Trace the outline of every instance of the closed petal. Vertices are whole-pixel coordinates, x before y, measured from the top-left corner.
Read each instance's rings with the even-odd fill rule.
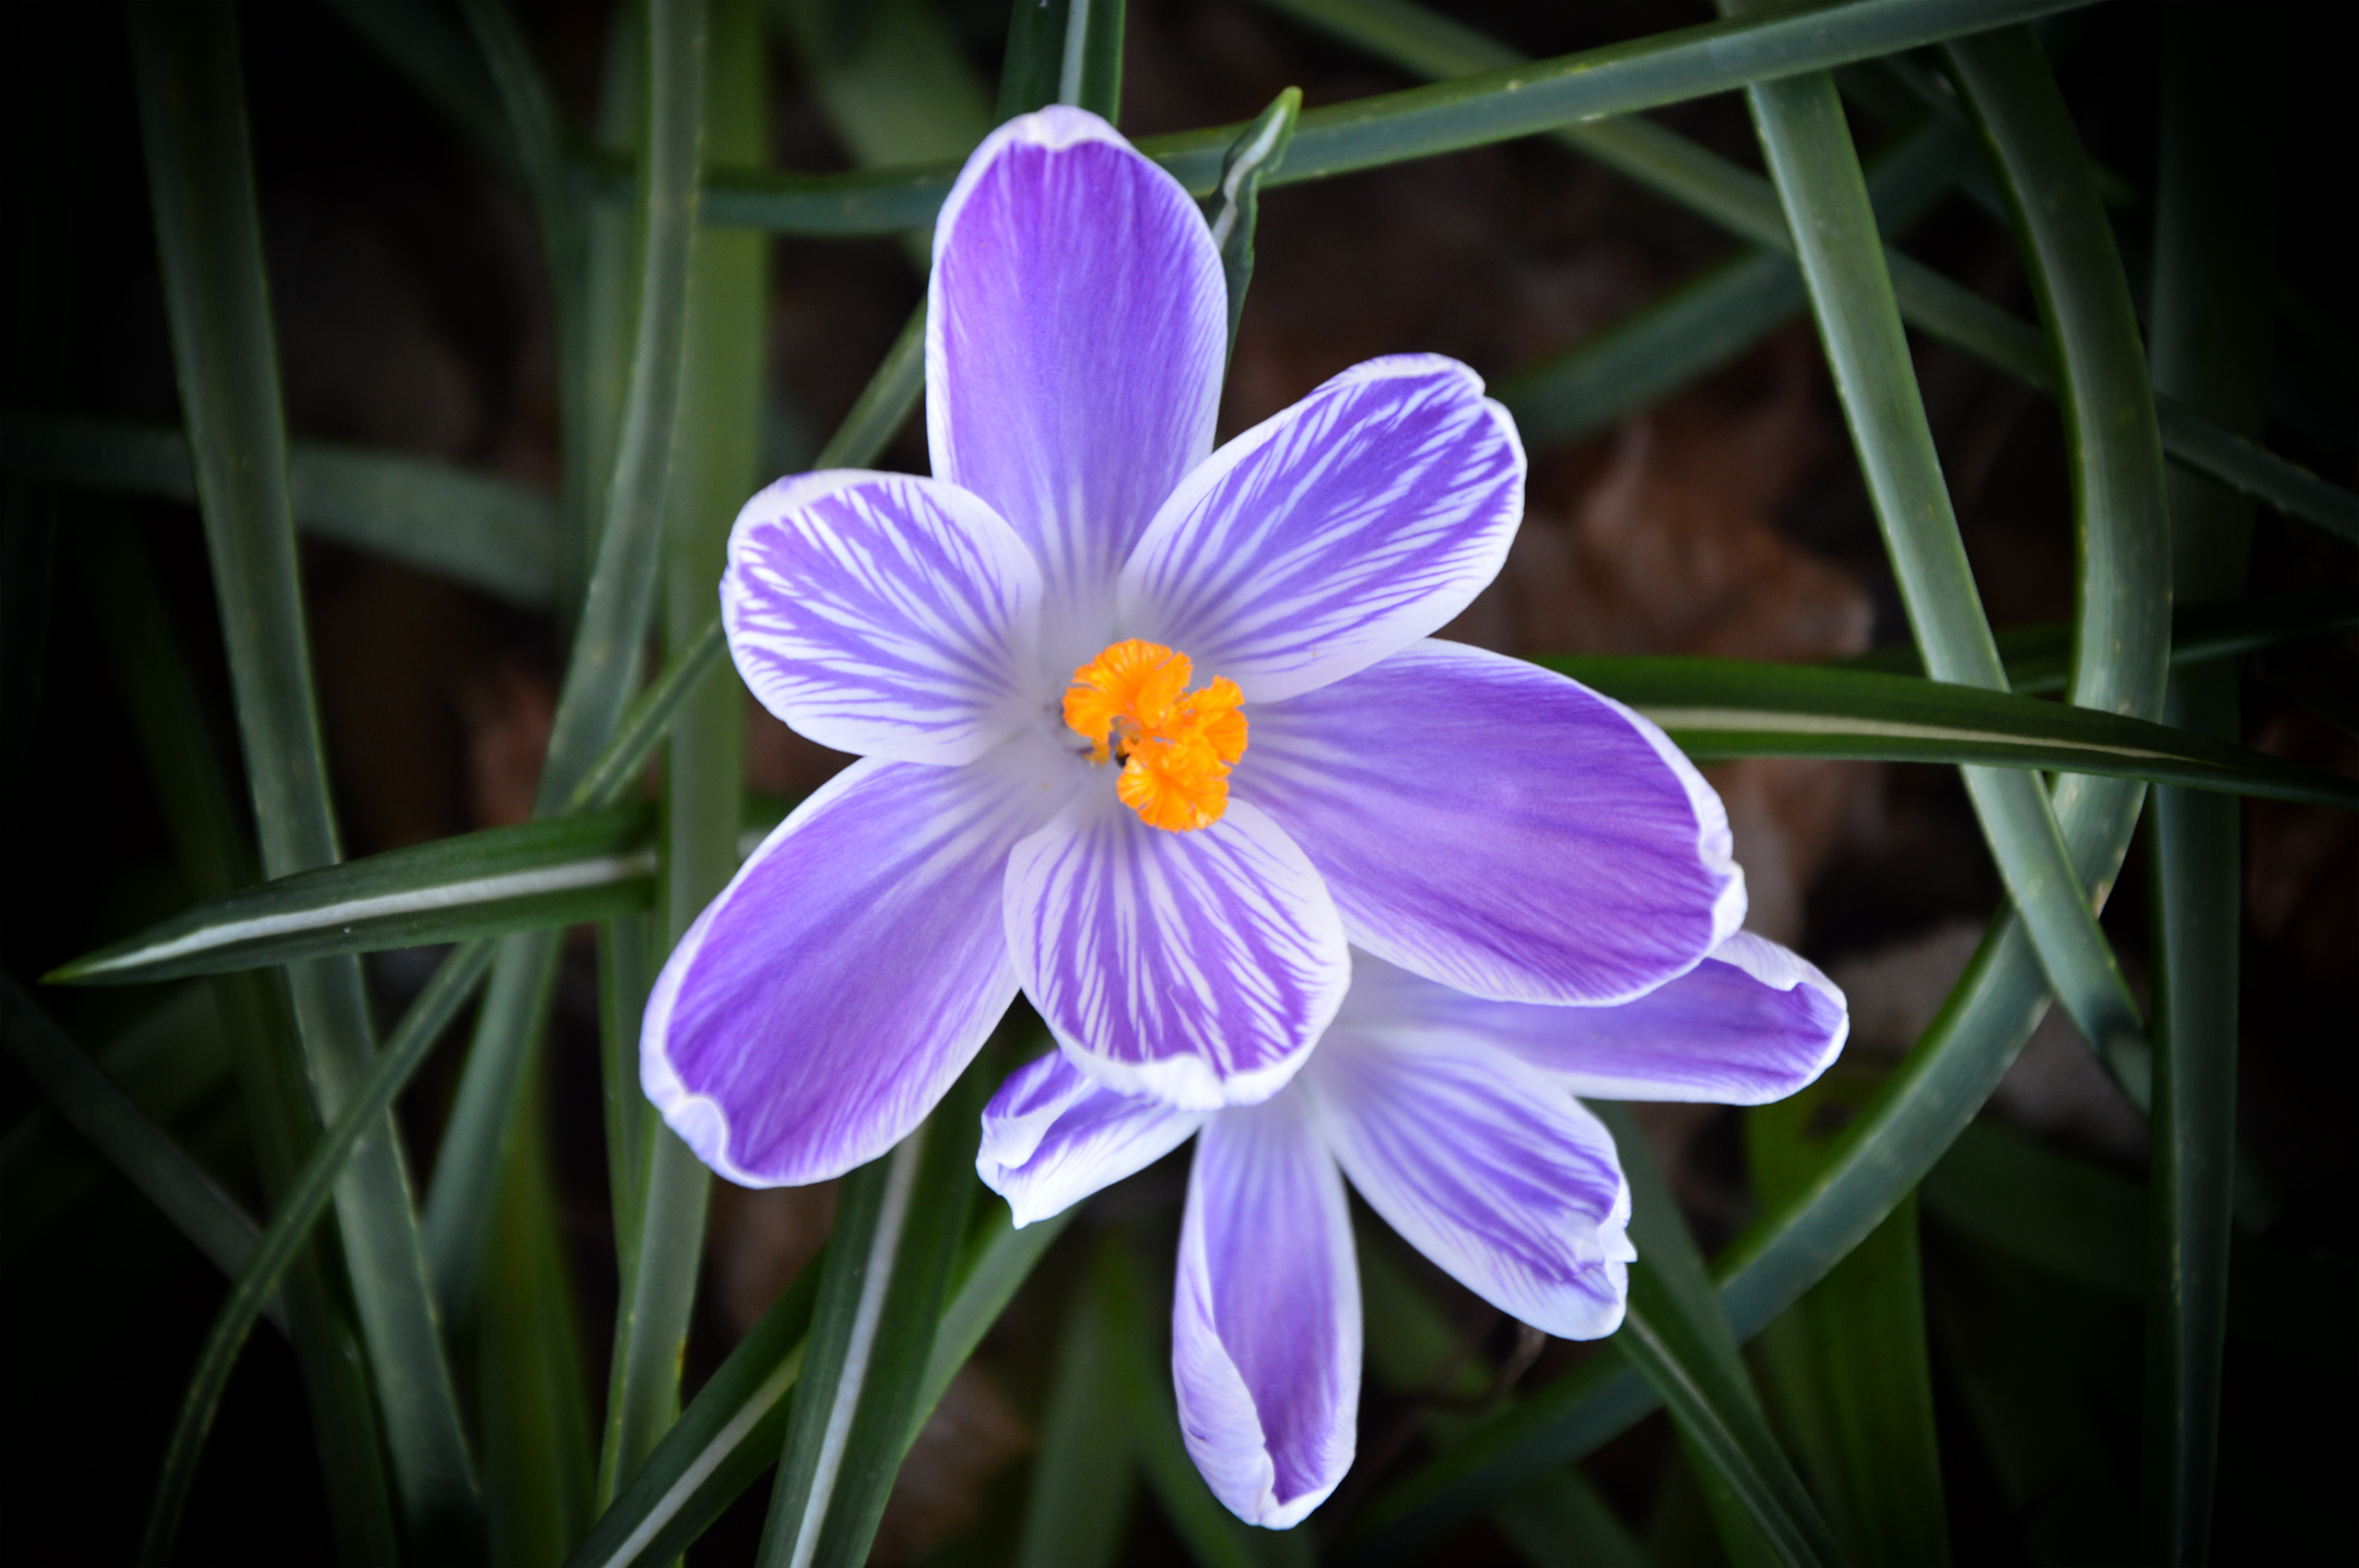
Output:
[[[1226,347],[1227,298],[1220,262],[1199,208],[1180,185],[1095,115],[1059,105],[1007,122],[972,154],[937,217],[927,333],[927,412],[933,473],[984,497],[1031,547],[1046,576],[1050,604],[1050,664],[1062,674],[1111,641],[1112,583],[1138,538],[1180,478],[1210,451]]]
[[[1608,1003],[1639,996],[1692,967],[1741,924],[1746,904],[1724,811],[1715,792],[1654,724],[1560,674],[1466,646],[1430,640],[1410,647],[1347,681],[1251,711],[1252,743],[1232,776],[1235,796],[1260,805],[1300,844],[1331,888],[1353,943],[1392,963],[1472,994],[1518,1001]]]
[[[1067,813],[1016,847],[1008,862],[1005,893],[1009,951],[1026,991],[1082,1072],[1109,1087],[1191,1110],[1258,1103],[1284,1087],[1332,1018],[1349,983],[1349,958],[1341,923],[1320,881],[1300,850],[1263,813],[1236,802],[1211,826],[1186,833],[1151,827],[1103,789],[1087,790]]]
[[[1037,649],[1041,587],[1038,566],[1015,532],[977,497],[941,481],[893,474],[830,470],[781,479],[746,502],[733,530],[720,598],[732,652],[748,688],[780,719],[806,737],[835,749],[902,761],[956,765],[975,761],[1025,722],[1043,696]]]
[[[1300,1095],[1289,1093],[1258,1107],[1225,1112],[1207,1124],[1196,1147],[1182,1228],[1173,1311],[1173,1363],[1180,1422],[1187,1447],[1215,1496],[1248,1523],[1278,1529],[1292,1527],[1329,1495],[1350,1466],[1355,1449],[1362,1326],[1356,1270],[1345,1195],[1334,1161],[1320,1143]]]
[[[1187,477],[1158,514],[1121,578],[1121,624],[1133,634],[1190,654],[1199,671],[1235,680],[1250,703],[1277,700],[1337,682],[1438,628],[1462,610],[1498,572],[1522,513],[1525,462],[1511,419],[1467,367],[1434,355],[1408,355],[1372,359],[1338,375],[1291,407],[1227,443]]]
[[[1053,1049],[1013,1073],[984,1110],[977,1166],[983,1183],[1008,1200],[1016,1227],[1050,1217],[1152,1164],[1192,1136],[1206,1116],[1121,1094],[1098,1085]]]
[[[1838,1054],[1848,1033],[1844,994],[1811,963],[1767,940],[1739,930],[1694,970],[1632,1001],[1611,1007],[1553,1007],[1487,1001],[1461,994],[1360,957],[1345,1015],[1417,1033],[1441,1049],[1451,1040],[1481,1040],[1505,1048],[1575,1094],[1612,1099],[1758,1105],[1786,1097],[1817,1078]]]
[[[869,760],[854,764],[805,802],[774,831],[678,942],[651,995],[641,1036],[641,1085],[673,1129],[716,1173],[746,1186],[800,1185],[836,1176],[886,1152],[920,1122],[969,1062],[1016,993],[1000,919],[999,881],[1009,848],[1039,825],[1041,789],[1005,752],[963,769]]]
[[[1425,1041],[1339,1026],[1311,1064],[1301,1089],[1314,1106],[1320,1132],[1356,1189],[1403,1238],[1473,1293],[1516,1318],[1561,1338],[1593,1340],[1618,1328],[1626,1294],[1628,1192],[1611,1134],[1578,1100],[1508,1053],[1466,1041],[1434,1049]]]

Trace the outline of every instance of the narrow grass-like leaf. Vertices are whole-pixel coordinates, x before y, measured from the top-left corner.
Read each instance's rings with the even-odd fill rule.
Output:
[[[1872,672],[1747,661],[1648,656],[1569,656],[1541,661],[1642,711],[1699,761],[1773,755],[1954,763],[2171,782],[2359,810],[2359,781],[2168,726],[2001,692]]]
[[[2148,1292],[2147,1195],[2138,1185],[2113,1172],[2030,1141],[1985,1120],[1969,1125],[1924,1178],[1922,1194],[1927,1214],[1964,1235],[2072,1281],[2129,1302],[2138,1301]],[[2359,1347],[2346,1328],[2359,1309],[2359,1270],[2343,1258],[2302,1257],[2247,1233],[2233,1235],[2226,1323],[2231,1338],[2296,1367],[2359,1387]]]
[[[775,1462],[784,1434],[790,1401],[802,1369],[815,1301],[828,1253],[824,1246],[772,1305],[686,1410],[569,1561],[569,1568],[615,1568],[673,1562],[739,1494]]]
[[[605,1159],[619,1278],[628,1278],[640,1229],[640,1207],[645,1192],[645,1166],[656,1113],[638,1085],[640,1028],[652,979],[649,922],[643,915],[604,921],[597,929],[602,1094]],[[600,1503],[611,1499],[611,1480],[601,1481]]]
[[[92,1052],[90,1059],[148,1122],[171,1131],[211,1115],[232,1086],[230,1059],[216,1001],[207,986],[176,987]],[[70,1209],[103,1177],[109,1166],[88,1140],[44,1102],[35,1102],[0,1137],[0,1188],[9,1199],[0,1210],[0,1272],[19,1261],[25,1246]]]
[[[2240,813],[2232,802],[2166,788],[2156,790],[2150,843],[2156,1069],[2152,1141],[2146,1410],[2140,1515],[2142,1557],[2174,1565],[2207,1556],[2216,1459],[2236,1176],[2237,1014],[2241,929]],[[2232,431],[2258,432],[2266,415],[2281,128],[2282,42],[2274,12],[2234,21],[2201,11],[2166,14],[2151,341],[2154,382]],[[2169,475],[2174,588],[2180,601],[2212,602],[2236,595],[2248,576],[2252,503],[2183,469]],[[2239,732],[2236,671],[2212,664],[2172,671],[2168,718],[2191,731],[2232,739]]]
[[[434,461],[334,443],[298,441],[288,446],[288,480],[295,519],[308,532],[445,576],[526,609],[543,609],[549,603],[552,506],[546,495],[513,481]],[[54,484],[190,501],[199,497],[187,437],[172,426],[18,413],[0,414],[0,470]]]
[[[1842,0],[1835,4],[1799,6],[1759,18],[1702,24],[1591,51],[1307,111],[1277,184],[1286,184],[1527,135],[1933,43],[1950,37],[2070,7],[2068,0]],[[892,232],[926,226],[957,176],[955,166],[806,175],[719,168],[707,174],[707,221],[800,233],[847,236]],[[1223,154],[1244,127],[1233,124],[1142,139],[1139,145],[1198,195],[1215,188]],[[625,172],[609,162],[590,175],[606,192],[619,188]]]
[[[409,1010],[362,1083],[316,1145],[243,1266],[210,1328],[170,1443],[140,1550],[143,1562],[166,1562],[204,1442],[240,1351],[281,1276],[333,1195],[341,1176],[488,967],[491,944],[480,941],[462,947],[446,959]]]
[[[143,544],[103,505],[76,531],[74,559],[127,707],[182,878],[199,895],[224,895],[252,878],[226,775]],[[333,1221],[295,1252],[281,1290],[316,1439],[334,1539],[340,1558],[352,1562],[391,1563],[397,1558],[393,1507],[360,1332],[333,1280],[341,1264]],[[236,1076],[264,1196],[274,1204],[292,1187],[319,1129],[281,988],[258,974],[217,977],[208,986]]]
[[[494,1562],[527,1568],[556,1568],[586,1533],[593,1509],[594,1445],[572,1281],[559,1229],[549,1134],[550,1110],[545,1060],[530,1078],[495,1193],[478,1319],[477,1377],[487,1501]]]
[[[1785,244],[1730,259],[1587,341],[1515,374],[1493,390],[1515,415],[1527,444],[1575,439],[1604,427],[1732,358],[1808,303]],[[1633,119],[1568,124],[1553,133],[1558,142],[1631,174],[1742,230],[1749,224],[1784,233],[1766,184],[1645,120]],[[1452,77],[1528,64],[1515,50],[1450,18],[1402,0],[1268,0],[1272,6],[1422,76]],[[1870,171],[1871,199],[1888,231],[1906,231],[1972,168],[1960,131],[1931,121],[1906,136]]]
[[[1914,375],[1911,358],[1834,83],[1824,74],[1750,88],[1747,98],[1767,164],[1794,221],[1797,252],[1863,474],[1917,641],[1935,679],[1998,690],[2006,681],[1974,583]],[[2068,853],[2039,778],[2028,773],[1977,767],[1965,770],[1965,783],[2007,890],[2025,920],[2059,998],[2115,1076],[2142,1106],[2151,1065],[2136,1003],[2070,867]],[[2104,584],[2127,567],[2142,575],[2091,603],[2107,613],[2100,623],[2083,615],[2082,638],[2113,632],[2111,607],[2122,597],[2152,598],[2156,637],[2117,645],[2117,658],[2146,678],[2133,685],[2132,713],[2159,718],[2167,636],[2167,583],[2159,544],[2161,464],[2158,444],[2152,452],[2151,487],[2141,497],[2078,493],[2090,556],[2082,564]],[[2060,330],[2071,330],[2095,307],[2069,292],[2059,301],[2048,268],[2071,263],[2037,245],[2044,306],[2074,312]],[[2088,507],[2143,505],[2126,528],[2086,529]],[[2067,418],[2085,411],[2090,389],[2067,378]],[[2145,431],[2152,439],[2151,404],[2141,372],[2128,417],[2145,408]],[[2117,556],[2105,548],[2117,540],[2133,546]],[[2134,320],[2130,321],[2130,354],[2136,357]]]
[[[1229,353],[1233,356],[1241,313],[1254,266],[1253,242],[1258,213],[1260,185],[1281,166],[1300,113],[1301,90],[1289,87],[1249,125],[1226,153],[1207,216],[1215,246],[1219,249],[1226,285]]]
[[[1514,415],[1522,439],[1534,449],[1550,442],[1576,440],[1598,432],[1729,363],[1807,303],[1798,274],[1788,257],[1755,251],[1719,263],[1580,343],[1503,380],[1491,390]]]
[[[1657,123],[1635,116],[1565,125],[1555,134],[1579,150],[1770,251],[1791,255],[1793,241],[1769,182]],[[2359,541],[2359,498],[2224,429],[2166,396],[2156,401],[2164,443],[2174,459],[2259,500],[2352,540]],[[1270,0],[1271,4],[1414,73],[1461,76],[1528,64],[1505,46],[1456,22],[1398,0]],[[2048,361],[2036,330],[1914,258],[1895,250],[1885,257],[1898,307],[1908,322],[2045,391],[2053,388]],[[1950,113],[1959,112],[1954,99],[1943,97]]]
[[[651,895],[653,811],[635,804],[466,834],[288,876],[200,905],[131,938],[73,961],[44,977],[53,983],[138,983],[273,965],[323,954],[373,951],[557,926],[645,907]]]
[[[2243,437],[2219,427],[2174,397],[2163,394],[2156,399],[2158,419],[2171,455],[2184,464],[2248,497],[2260,501],[2287,515],[2316,524],[2345,541],[2359,545],[2359,495],[2326,481]]]
[[[890,1154],[845,1178],[813,1319],[804,1377],[789,1422],[758,1560],[764,1568],[840,1568],[863,1562],[911,1431],[933,1341],[976,1182],[973,1163],[980,1111],[997,1077],[989,1052],[959,1082],[926,1122]]]
[[[261,1228],[220,1185],[154,1123],[6,977],[0,977],[0,1040],[62,1117],[85,1137],[217,1268],[234,1278],[250,1253]],[[283,1305],[274,1297],[264,1311],[283,1332],[287,1326]]]
[[[543,812],[562,805],[612,739],[634,684],[640,642],[653,606],[663,497],[685,375],[688,331],[687,294],[691,243],[697,220],[705,67],[705,9],[700,0],[680,0],[648,10],[647,156],[640,194],[640,264],[636,339],[612,478],[606,486],[595,565],[562,688],[538,793]]]
[[[1132,1456],[1105,1299],[1094,1277],[1084,1277],[1061,1326],[1055,1363],[1013,1560],[1016,1568],[1111,1568],[1119,1550],[1133,1486]]]
[[[620,1568],[672,1561],[777,1459],[783,1438],[788,1400],[798,1379],[824,1253],[805,1268],[698,1393],[570,1560],[569,1568]],[[968,1249],[939,1325],[911,1425],[910,1437],[1050,1245],[1070,1222],[1070,1212],[1016,1231],[1002,1211],[986,1222]]]
[[[1927,1340],[1914,1195],[1755,1341],[1766,1399],[1851,1561],[1871,1563],[1947,1564],[1950,1548]],[[1756,1197],[1765,1205],[1781,1205],[1801,1189],[1821,1163],[1827,1126],[1839,1123],[1872,1088],[1873,1078],[1838,1067],[1797,1096],[1746,1113],[1747,1154]]]
[[[593,412],[587,377],[589,345],[589,218],[572,185],[566,156],[567,126],[552,88],[504,0],[465,0],[465,15],[499,96],[521,175],[539,228],[549,296],[558,419],[560,486],[551,545],[551,604],[559,628],[569,631],[581,603],[587,555],[587,509],[596,484],[591,468],[596,452],[588,429]]]
[[[569,811],[578,812],[615,801],[628,788],[644,759],[668,732],[684,702],[724,658],[726,643],[717,614],[691,642],[675,651],[656,678],[626,709],[605,751],[584,772],[567,802]]]
[[[956,1374],[962,1368],[1042,1257],[1072,1222],[1077,1208],[1017,1229],[1003,1206],[994,1204],[972,1240],[956,1275],[953,1291],[939,1325],[918,1402],[916,1421],[920,1424],[940,1401]]]
[[[710,1175],[675,1136],[650,1118],[639,1203],[640,1229],[629,1253],[633,1268],[617,1316],[599,1470],[601,1496],[631,1476],[677,1415],[677,1379],[702,1246],[704,1208]],[[683,1223],[657,1224],[656,1215],[680,1216]]]
[[[1063,0],[1064,18],[1056,100],[1086,109],[1110,122],[1118,120],[1121,97],[1121,68],[1127,6],[1124,0]]]
[[[1807,306],[1803,285],[1790,255],[1757,250],[1724,261],[1605,330],[1503,380],[1494,391],[1516,416],[1522,439],[1533,446],[1588,436],[1697,380],[1750,348]],[[1972,162],[1972,149],[1962,134],[1942,123],[1927,121],[1870,161],[1869,195],[1884,233],[1904,234],[1932,211]],[[1600,128],[1578,126],[1559,135],[1583,151]]]
[[[764,51],[758,17],[745,0],[722,7],[716,31],[702,0],[648,10],[646,170],[663,162],[663,191],[641,193],[649,216],[640,300],[640,353],[651,351],[650,313],[663,312],[674,335],[672,392],[690,420],[675,432],[671,413],[640,400],[636,361],[632,399],[625,406],[592,602],[596,603],[628,504],[660,509],[663,547],[631,556],[635,592],[663,585],[663,633],[675,650],[694,640],[682,636],[683,600],[704,589],[706,606],[720,569],[712,491],[745,488],[753,460],[759,352],[718,339],[719,320],[734,312],[752,318],[735,330],[758,342],[765,248],[756,242],[706,246],[695,233],[695,181],[706,142],[717,134],[734,153],[758,152],[763,144]],[[611,1350],[599,1468],[601,1499],[639,1466],[679,1411],[678,1376],[697,1283],[710,1177],[675,1134],[648,1119],[637,1235],[617,1246],[628,1261]],[[709,679],[683,687],[664,766],[665,800],[656,924],[665,952],[734,869],[728,805],[742,787],[742,709],[734,683]],[[678,200],[687,210],[667,216],[665,274],[654,270],[654,214]],[[626,504],[635,460],[647,462],[645,493]],[[725,497],[731,514],[743,494]]]
[[[285,444],[234,12],[211,6],[140,6],[133,10],[132,52],[166,301],[265,871],[278,876],[334,863],[340,856],[327,790],[299,591]],[[483,1551],[480,1499],[434,1316],[402,1154],[391,1119],[381,1108],[336,1193],[348,1273],[366,1337],[398,1489],[413,1538],[422,1550],[469,1559]],[[370,1079],[376,1052],[358,961],[333,956],[289,966],[287,983],[321,1110],[336,1116]]]
[[[1625,1106],[1602,1103],[1595,1107],[1614,1138],[1631,1190],[1630,1238],[1638,1257],[1632,1262],[1625,1321],[1614,1339],[1620,1352],[1663,1399],[1689,1446],[1726,1484],[1778,1561],[1790,1564],[1836,1562],[1835,1537],[1775,1439],[1693,1239],[1637,1121]]]
[[[518,1103],[547,1026],[563,926],[550,925],[508,935],[499,942],[467,1050],[465,1071],[447,1118],[422,1212],[422,1238],[437,1300],[446,1320],[464,1329],[476,1327],[476,1289],[487,1237],[503,1204],[529,1202],[525,1196],[502,1197],[498,1190],[503,1182],[514,1188],[532,1179],[512,1168],[518,1124],[533,1114]],[[511,1212],[509,1221],[521,1224],[527,1216]]]
[[[2235,657],[2359,626],[2359,592],[2328,591],[2294,595],[2224,599],[2173,605],[2171,660],[2174,669]],[[2073,646],[2071,623],[2060,621],[1999,630],[1995,635],[2011,690],[2019,695],[2036,695],[2061,690]],[[1920,675],[1923,661],[1912,645],[1884,649],[1839,661],[1836,667]]]

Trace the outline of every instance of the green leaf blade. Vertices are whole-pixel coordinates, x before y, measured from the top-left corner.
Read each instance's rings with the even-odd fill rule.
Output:
[[[2146,1415],[2140,1509],[2141,1549],[2153,1562],[2201,1562],[2208,1553],[2217,1460],[2236,1172],[2237,1024],[2242,903],[2239,815],[2227,802],[2158,790],[2150,837],[2157,1063],[2152,1151]],[[2274,14],[2232,26],[2207,12],[2165,18],[2165,88],[2151,343],[2158,403],[2175,392],[2235,433],[2258,433],[2266,416],[2277,183],[2256,174],[2279,165],[2282,39]],[[2179,597],[2200,603],[2236,594],[2247,578],[2253,521],[2252,501],[2182,471],[2172,474],[2169,495],[2174,579]],[[2240,731],[2236,675],[2230,667],[2175,668],[2168,700],[2174,723],[2230,739]]]
[[[764,1568],[839,1568],[864,1562],[895,1475],[910,1438],[975,1181],[973,1162],[982,1102],[994,1083],[993,1053],[986,1053],[922,1127],[892,1153],[845,1178],[827,1270],[820,1281],[802,1383],[790,1419],[759,1557]]]
[[[1790,1564],[1829,1563],[1838,1560],[1834,1537],[1772,1433],[1687,1226],[1634,1117],[1623,1106],[1604,1103],[1595,1107],[1615,1140],[1631,1192],[1630,1238],[1638,1254],[1631,1265],[1627,1316],[1614,1342],[1668,1407],[1684,1440],[1729,1489],[1778,1562]]]
[[[299,589],[287,458],[234,12],[208,7],[136,7],[131,34],[140,115],[173,351],[223,624],[264,872],[283,875],[334,863],[341,856],[328,794]],[[484,1550],[480,1494],[434,1316],[400,1143],[383,1107],[336,1191],[349,1279],[367,1341],[396,1482],[413,1537],[455,1557],[475,1558]],[[315,1094],[324,1113],[338,1114],[370,1082],[375,1053],[362,978],[354,959],[332,956],[291,965],[287,978]]]
[[[47,977],[53,982],[129,984],[258,968],[325,954],[350,954],[554,927],[645,907],[651,896],[652,811],[646,806],[628,806],[467,834],[286,877],[202,904],[135,937],[63,965]]]
[[[1948,1563],[1950,1546],[1934,1411],[1914,1195],[1754,1341],[1773,1417],[1786,1433],[1851,1559],[1865,1562]],[[1783,1203],[1806,1182],[1823,1160],[1826,1112],[1848,1112],[1872,1088],[1872,1080],[1839,1065],[1825,1078],[1796,1096],[1746,1113],[1747,1153],[1756,1195],[1766,1206]]]

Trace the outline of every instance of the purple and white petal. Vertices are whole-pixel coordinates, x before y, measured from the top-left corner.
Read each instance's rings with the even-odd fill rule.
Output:
[[[1695,965],[1741,925],[1746,905],[1723,806],[1695,767],[1649,720],[1559,674],[1468,646],[1425,640],[1333,686],[1251,711],[1251,744],[1232,776],[1233,797],[1259,804],[1298,842],[1328,883],[1354,944],[1402,966],[1476,996],[1532,1002],[1614,1003],[1641,995]]]
[[[1188,653],[1199,672],[1236,680],[1249,702],[1277,701],[1344,678],[1442,626],[1497,575],[1522,514],[1525,461],[1512,420],[1466,366],[1436,355],[1403,355],[1368,360],[1333,378],[1296,404],[1230,441],[1186,477],[1157,514],[1120,579],[1121,624],[1125,631]]]
[[[977,497],[941,481],[895,474],[828,470],[781,479],[749,500],[733,528],[720,599],[731,649],[748,688],[787,725],[824,746],[891,760],[954,765],[973,762],[1031,718],[1039,696],[1038,643],[1041,587],[1039,568],[1015,532]]]
[[[1848,1033],[1848,1008],[1842,992],[1806,959],[1749,932],[1738,931],[1693,970],[1642,997],[1615,1007],[1541,1007],[1480,1000],[1389,969],[1360,957],[1344,1016],[1367,1016],[1371,1025],[1413,1030],[1432,1042],[1468,1038],[1493,1041],[1575,1094],[1612,1099],[1755,1105],[1782,1099],[1816,1079],[1837,1056]]]
[[[676,1133],[718,1174],[745,1186],[800,1185],[836,1176],[885,1153],[919,1124],[976,1053],[1017,991],[1003,938],[998,883],[1008,850],[1039,825],[1043,790],[1017,755],[1023,742],[964,769],[864,759],[836,776],[774,831],[684,936],[660,975],[644,1016],[640,1049],[642,1088]]]
[[[1008,1200],[1016,1228],[1054,1214],[1159,1160],[1202,1127],[1207,1116],[1117,1094],[1084,1076],[1060,1051],[1051,1050],[1012,1073],[984,1110],[977,1169],[982,1182]]]
[[[1008,862],[1004,892],[1009,954],[1028,995],[1081,1071],[1110,1088],[1192,1110],[1259,1103],[1283,1088],[1331,1021],[1349,985],[1349,960],[1342,923],[1316,872],[1298,848],[1262,813],[1233,801],[1219,822],[1185,834],[1149,826],[1105,788],[1086,790],[1063,815],[1016,847]]]
[[[1226,1112],[1207,1123],[1195,1151],[1180,1241],[1173,1314],[1173,1363],[1180,1422],[1187,1447],[1215,1496],[1248,1523],[1278,1529],[1292,1527],[1329,1495],[1351,1464],[1355,1450],[1362,1327],[1356,1265],[1343,1181],[1309,1122],[1301,1094],[1287,1093],[1261,1106]]]
[[[1049,664],[1059,677],[1111,640],[1111,585],[1133,545],[1178,480],[1210,452],[1226,343],[1226,291],[1218,254],[1196,204],[1177,181],[1094,114],[1058,105],[1008,121],[971,155],[937,217],[926,342],[927,412],[933,473],[980,496],[1012,524],[1040,562],[1050,596]]]
[[[1593,1340],[1618,1328],[1626,1296],[1628,1191],[1611,1135],[1587,1107],[1510,1055],[1467,1040],[1440,1048],[1339,1024],[1309,1066],[1297,1091],[1311,1101],[1321,1135],[1356,1189],[1401,1235],[1473,1293],[1516,1318],[1561,1338]]]

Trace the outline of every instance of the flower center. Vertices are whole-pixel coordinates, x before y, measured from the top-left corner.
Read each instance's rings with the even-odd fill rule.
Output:
[[[1218,821],[1227,806],[1229,767],[1246,752],[1248,728],[1238,685],[1219,677],[1199,691],[1185,691],[1192,668],[1188,656],[1142,639],[1115,642],[1076,671],[1062,701],[1064,722],[1091,743],[1093,763],[1103,765],[1113,755],[1124,760],[1117,794],[1149,825],[1170,831],[1191,831]]]

